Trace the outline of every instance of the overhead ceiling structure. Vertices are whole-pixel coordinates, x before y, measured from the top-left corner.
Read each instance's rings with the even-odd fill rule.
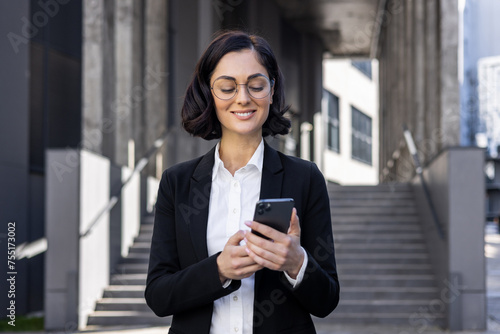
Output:
[[[286,18],[298,29],[316,34],[320,36],[330,56],[337,58],[343,57],[366,58],[376,58],[378,42],[382,22],[385,18],[385,8],[387,0],[275,0],[282,9]]]

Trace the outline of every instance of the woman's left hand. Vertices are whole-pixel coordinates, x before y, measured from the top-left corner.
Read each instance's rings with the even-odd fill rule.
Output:
[[[304,253],[301,248],[300,241],[300,229],[299,220],[295,207],[293,210],[289,229],[287,234],[278,231],[266,225],[254,221],[244,223],[251,228],[272,240],[267,240],[254,234],[250,231],[246,231],[245,238],[247,248],[246,250],[249,256],[258,264],[269,269],[279,271],[286,271],[289,276],[294,279],[297,277],[304,260]]]

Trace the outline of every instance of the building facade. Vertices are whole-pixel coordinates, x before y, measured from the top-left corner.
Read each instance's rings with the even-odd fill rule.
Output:
[[[316,161],[328,181],[344,185],[365,184],[378,184],[379,180],[378,165],[378,142],[379,138],[378,107],[378,69],[376,60],[361,61],[325,59],[323,63],[323,90],[322,111],[320,117],[317,117],[314,124],[316,140]]]

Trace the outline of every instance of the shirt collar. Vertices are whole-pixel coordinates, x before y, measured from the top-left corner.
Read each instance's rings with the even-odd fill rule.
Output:
[[[249,166],[253,166],[257,168],[259,172],[262,172],[263,165],[264,149],[264,141],[262,138],[259,145],[245,167]],[[215,179],[220,169],[225,167],[224,166],[223,162],[220,158],[219,152],[220,142],[216,145],[214,156],[214,164],[212,174],[212,180]]]

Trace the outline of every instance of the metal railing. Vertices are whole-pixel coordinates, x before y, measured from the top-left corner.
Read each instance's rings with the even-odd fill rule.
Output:
[[[415,144],[411,133],[405,124],[403,126],[404,136],[407,146],[411,155],[413,159],[416,173],[419,177],[425,197],[430,209],[432,217],[438,233],[442,241],[445,237],[445,235],[441,224],[440,223],[437,213],[424,177],[423,174],[423,169],[420,162],[417,149]]]
[[[80,238],[83,238],[89,235],[100,220],[102,216],[111,210],[116,204],[120,198],[122,193],[122,189],[131,181],[134,176],[142,171],[148,163],[150,159],[163,145],[168,135],[168,132],[165,132],[161,137],[157,139],[144,155],[137,163],[135,167],[129,177],[117,187],[112,194],[106,206],[102,208],[99,212],[91,222],[88,227],[84,232],[80,234]]]

